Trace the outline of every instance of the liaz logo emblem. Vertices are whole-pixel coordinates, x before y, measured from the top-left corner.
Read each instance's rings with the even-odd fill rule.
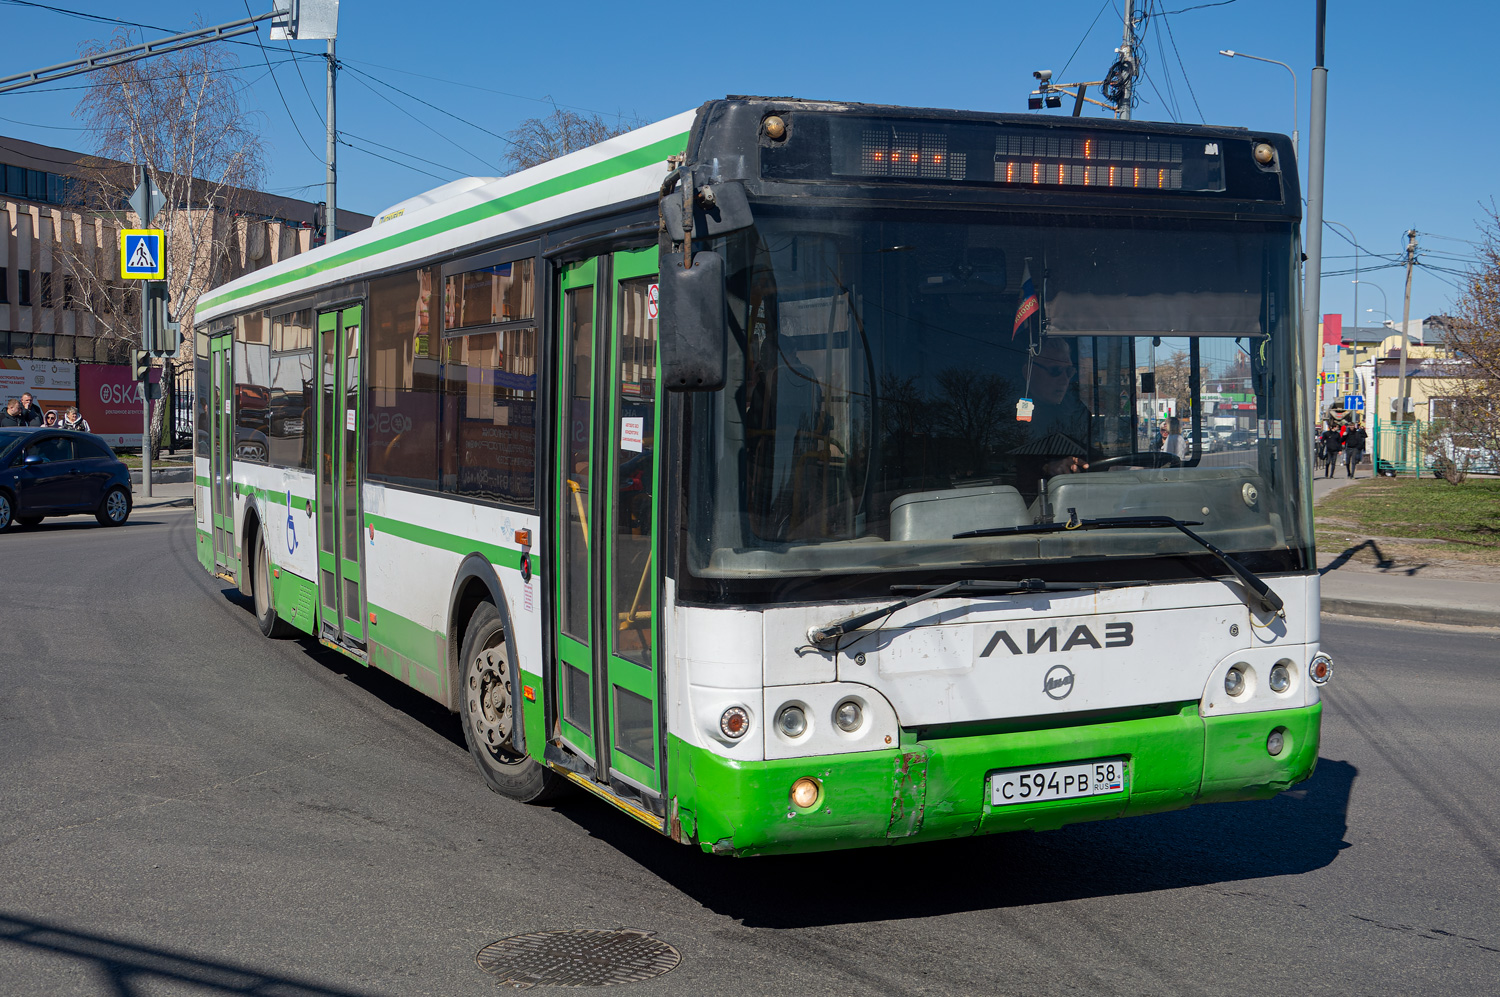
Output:
[[[1102,642],[1087,625],[1076,625],[1061,645],[1061,651],[1069,651],[1077,648],[1106,649],[1127,647],[1133,645],[1133,625],[1129,622],[1111,622],[1104,625]],[[988,657],[1003,644],[1012,655],[1034,654],[1045,648],[1049,652],[1059,651],[1060,628],[1053,626],[1039,632],[1034,628],[1027,628],[1024,651],[1017,639],[1003,629],[996,630],[978,657]]]
[[[1065,699],[1073,690],[1075,682],[1073,672],[1064,665],[1055,665],[1045,674],[1043,688],[1047,696],[1055,700]]]

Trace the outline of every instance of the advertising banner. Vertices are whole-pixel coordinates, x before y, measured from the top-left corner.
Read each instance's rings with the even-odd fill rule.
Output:
[[[27,390],[33,394],[35,403],[44,411],[55,410],[60,418],[66,407],[75,404],[76,394],[75,363],[64,360],[37,360],[7,357],[0,359],[0,407],[10,398],[19,398]]]
[[[142,439],[142,392],[131,365],[79,364],[78,385],[78,405],[92,432],[102,437],[114,447],[140,447]],[[155,385],[160,382],[161,367],[152,367],[151,380]]]

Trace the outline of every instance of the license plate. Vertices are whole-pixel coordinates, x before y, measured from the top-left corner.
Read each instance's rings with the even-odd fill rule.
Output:
[[[990,777],[991,803],[996,807],[1016,804],[1107,795],[1125,792],[1125,777],[1126,759],[1113,758],[1042,767],[1011,769],[992,773]]]

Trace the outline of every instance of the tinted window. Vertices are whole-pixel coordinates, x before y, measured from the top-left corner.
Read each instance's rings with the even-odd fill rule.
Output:
[[[367,397],[366,454],[367,477],[419,488],[438,489],[438,423],[442,385],[440,369],[441,341],[433,332],[433,270],[422,270],[371,281],[369,288],[369,319],[366,328],[369,357]]]
[[[25,449],[23,460],[39,456],[47,463],[74,460],[73,440],[66,437],[50,437],[28,445]]]
[[[470,335],[449,339],[444,370],[442,485],[445,492],[528,505],[534,501],[536,450],[536,330],[528,327]]]
[[[113,456],[102,445],[93,440],[82,437],[75,437],[72,441],[76,458],[83,459],[103,458]]]
[[[271,381],[270,370],[270,320],[259,311],[236,317],[233,350],[235,442],[235,459],[264,463],[269,461]]]
[[[271,320],[268,391],[266,398],[265,430],[269,441],[269,460],[273,465],[310,470],[314,467],[312,444],[315,437],[308,432],[313,418],[314,391],[313,314],[311,308],[275,317]]]
[[[521,259],[516,261],[495,264],[469,272],[449,275],[445,281],[445,329],[472,328],[511,322],[534,320],[535,311],[534,260]]]

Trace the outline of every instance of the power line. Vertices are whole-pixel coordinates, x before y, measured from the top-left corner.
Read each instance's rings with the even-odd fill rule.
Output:
[[[272,69],[268,54],[261,42],[257,31],[255,35],[256,43],[269,70],[277,93],[299,140],[307,151],[320,162],[324,162],[324,158],[315,152],[302,134],[286,100]],[[248,0],[245,0],[244,5],[248,16],[253,16]]]
[[[1200,117],[1200,121],[1206,124],[1206,119],[1198,102],[1176,43],[1167,15],[1164,11],[1160,15],[1167,30],[1168,37],[1178,62],[1181,73],[1188,88],[1191,97]]]
[[[1204,3],[1175,10],[1162,12],[1163,15],[1173,15],[1190,11],[1228,5],[1237,2],[1237,0],[1219,0],[1215,2]]]
[[[442,163],[411,154],[404,151],[341,129],[341,134],[349,136],[363,142],[395,153],[451,172],[460,177],[468,176],[465,172]]]
[[[456,121],[481,131],[513,146],[518,144],[506,136],[486,128],[412,94],[374,76],[363,72],[350,66],[349,71],[355,73],[392,90],[404,96],[451,118]]]
[[[444,183],[448,183],[448,178],[437,175],[409,164],[400,162],[394,159],[368,149],[364,149],[354,145],[342,137],[338,137],[336,142],[347,147],[412,171],[431,177]]]
[[[1087,40],[1095,26],[1105,10],[1110,6],[1111,0],[1105,0],[1098,12],[1073,52],[1058,74],[1059,77],[1065,77],[1068,68],[1082,46]]]
[[[435,128],[430,123],[415,115],[372,87],[362,79],[358,71],[350,69],[355,75],[351,78],[375,95],[423,126],[462,152],[480,162],[487,169],[491,168],[491,164],[481,156],[461,145],[454,139]]]

